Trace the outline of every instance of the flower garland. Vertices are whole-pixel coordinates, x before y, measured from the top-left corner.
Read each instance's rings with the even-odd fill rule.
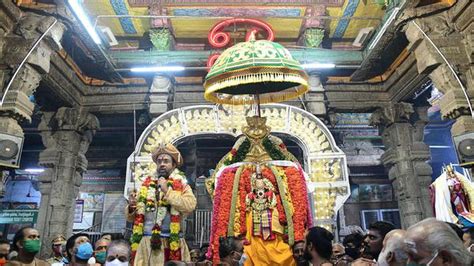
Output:
[[[223,171],[219,177],[219,181],[215,190],[221,193],[216,194],[214,199],[213,206],[211,229],[210,247],[209,247],[207,255],[208,258],[212,258],[212,261],[216,263],[219,262],[219,237],[224,236],[227,234],[231,206],[231,200],[233,188],[233,181],[238,167],[229,167]]]
[[[280,149],[286,149],[286,147],[282,142],[279,147],[272,142],[268,137],[267,137],[263,139],[262,144],[266,151],[270,156],[273,160],[286,160],[286,158],[284,154]]]
[[[265,166],[262,170],[262,176],[270,180],[274,187],[277,188],[275,192],[276,196],[276,200],[277,202],[276,207],[278,211],[280,225],[287,225],[287,223],[286,212],[285,212],[281,197],[285,195],[280,195],[280,189],[278,186],[277,181],[274,174],[270,168],[266,167]]]
[[[239,214],[240,231],[239,232],[240,235],[246,234],[246,196],[251,190],[251,179],[252,171],[253,173],[252,167],[246,167],[243,171],[240,178],[239,189],[239,210],[241,210]]]
[[[170,260],[181,260],[180,247],[180,241],[179,237],[181,216],[179,212],[169,205],[165,200],[161,200],[156,204],[156,197],[157,179],[150,176],[149,175],[141,185],[137,202],[135,218],[133,226],[131,240],[132,256],[134,257],[144,233],[144,227],[145,213],[157,211],[155,224],[152,229],[152,233],[150,242],[152,250],[157,250],[161,248],[161,224],[169,208],[170,211],[170,217],[171,221],[170,226],[170,235],[169,242],[170,254],[169,256]],[[180,171],[176,169],[167,180],[167,187],[176,191],[183,191],[185,187],[183,183],[184,177]]]
[[[246,138],[245,138],[238,148],[232,148],[227,158],[224,162],[224,165],[230,165],[234,163],[243,161],[244,160],[247,153],[249,152],[251,145],[250,141]]]
[[[284,170],[287,180],[288,187],[293,205],[294,210],[292,220],[293,218],[294,236],[295,241],[299,241],[304,239],[304,235],[305,231],[308,227],[309,222],[308,219],[308,210],[309,206],[308,197],[308,193],[305,180],[303,174],[300,170],[295,167],[285,167]]]
[[[229,221],[228,229],[227,234],[229,236],[234,236],[234,229],[236,212],[237,212],[237,216],[242,211],[246,211],[244,210],[240,210],[239,206],[237,205],[238,197],[239,186],[241,173],[244,168],[245,167],[241,166],[237,169],[233,182],[233,187],[231,195],[231,205]]]
[[[288,241],[288,242],[291,247],[294,243],[294,229],[293,220],[290,218],[293,216],[294,212],[292,208],[294,206],[290,206],[291,201],[287,199],[286,191],[285,190],[285,186],[283,182],[284,176],[281,176],[278,171],[276,167],[270,166],[271,171],[275,177],[280,196],[281,202],[283,206],[283,212],[289,219],[286,220],[287,227],[288,233],[287,231]]]

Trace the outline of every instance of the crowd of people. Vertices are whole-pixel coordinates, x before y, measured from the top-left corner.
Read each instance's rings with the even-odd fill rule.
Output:
[[[474,265],[472,249],[474,245],[474,227],[464,232],[455,225],[429,218],[422,221],[410,227],[406,230],[396,229],[392,224],[381,221],[371,224],[365,236],[358,232],[346,235],[341,243],[334,243],[334,237],[331,232],[321,227],[311,227],[306,234],[305,241],[296,242],[292,248],[294,260],[297,266],[315,265],[322,266],[341,266],[348,265],[359,266],[363,265],[367,266],[378,265],[382,266],[403,265]],[[67,239],[62,236],[58,236],[53,239],[51,245],[51,255],[45,260],[37,258],[41,248],[40,233],[34,228],[26,227],[19,230],[15,235],[12,242],[5,240],[0,240],[0,266],[28,265],[43,266],[47,265],[96,266],[104,265],[109,266],[125,266],[131,264],[132,254],[129,241],[121,239],[113,240],[110,235],[104,235],[94,243],[91,243],[90,237],[84,233],[75,234]],[[219,265],[244,265],[246,260],[244,249],[246,242],[244,238],[233,237],[219,238]],[[205,256],[207,245],[197,249],[191,250],[191,262],[173,261],[168,261],[163,265],[212,265],[211,261]]]
[[[322,227],[293,227],[293,241],[285,241],[284,237],[285,233],[278,217],[268,213],[278,213],[278,206],[270,205],[278,201],[270,201],[262,195],[272,195],[273,185],[256,166],[254,183],[260,185],[251,190],[249,200],[259,197],[259,204],[246,206],[258,210],[250,213],[258,218],[248,217],[250,222],[256,222],[239,233],[222,233],[212,241],[209,247],[203,246],[199,249],[189,250],[181,230],[181,222],[196,208],[196,199],[182,172],[177,168],[183,164],[183,157],[173,144],[160,145],[153,153],[152,158],[156,166],[156,176],[146,178],[138,189],[130,194],[129,203],[126,209],[127,218],[133,225],[131,239],[113,239],[111,235],[104,235],[93,243],[90,236],[84,233],[75,234],[67,239],[61,235],[54,237],[51,243],[50,254],[45,260],[38,258],[41,248],[40,232],[32,227],[21,228],[15,235],[12,242],[0,239],[0,266],[20,265],[25,266],[65,265],[76,266],[121,266],[130,265],[139,266],[162,265],[257,265],[338,266],[351,265],[355,266],[392,265],[473,265],[473,256],[474,230],[470,229],[465,232],[456,225],[430,218],[413,225],[406,230],[396,229],[394,225],[381,221],[371,224],[366,233],[356,232],[342,237],[342,243],[337,243],[332,233]],[[224,237],[227,235],[239,235],[242,237]],[[255,237],[252,241],[253,233],[264,237]],[[274,231],[273,226],[282,229]],[[301,224],[306,224],[304,216]]]

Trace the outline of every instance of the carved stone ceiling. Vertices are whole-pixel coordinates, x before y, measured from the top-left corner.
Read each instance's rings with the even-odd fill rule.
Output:
[[[275,31],[276,41],[296,46],[301,39],[304,30],[309,27],[325,28],[325,41],[330,43],[331,49],[360,49],[351,45],[361,28],[372,27],[376,28],[381,22],[385,12],[383,8],[383,1],[373,0],[275,0],[265,1],[243,0],[230,1],[214,0],[201,1],[195,0],[162,0],[158,1],[146,0],[83,0],[87,12],[98,26],[108,26],[121,44],[113,48],[132,48],[138,45],[138,38],[143,36],[151,28],[165,25],[170,28],[173,35],[178,44],[198,44],[207,45],[207,35],[212,26],[224,18],[235,17],[259,18],[269,23]],[[99,17],[105,15],[130,15],[134,16],[155,15],[171,16],[169,19]]]

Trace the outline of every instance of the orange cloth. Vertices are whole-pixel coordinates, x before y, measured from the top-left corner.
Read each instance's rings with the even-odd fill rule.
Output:
[[[246,238],[249,240],[250,244],[244,246],[244,253],[249,257],[245,262],[244,266],[250,266],[254,265],[258,266],[269,265],[276,265],[295,266],[296,263],[292,255],[292,252],[290,246],[284,242],[280,234],[277,233],[276,239],[272,240],[264,240],[260,237],[256,237],[252,236],[252,230],[247,230]],[[252,221],[251,212],[247,212],[246,223],[247,228],[252,228]]]

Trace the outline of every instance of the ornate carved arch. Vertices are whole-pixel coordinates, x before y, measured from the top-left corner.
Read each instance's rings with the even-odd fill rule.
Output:
[[[329,227],[335,224],[336,214],[348,197],[350,193],[346,157],[342,150],[338,148],[332,135],[323,122],[309,112],[296,107],[280,104],[262,105],[262,116],[267,117],[267,124],[272,128],[272,132],[289,135],[296,139],[304,153],[305,168],[310,180],[307,185],[315,188],[311,196],[314,203],[313,207],[315,220],[315,224],[322,225]],[[226,134],[236,137],[241,135],[241,129],[245,122],[245,117],[253,111],[242,106],[197,105],[169,111],[157,118],[144,130],[137,143],[135,150],[128,158],[126,187],[124,192],[125,197],[133,187],[139,188],[142,178],[156,171],[156,167],[151,158],[151,153],[159,144],[168,142],[177,143],[185,137],[201,135],[218,134]]]

